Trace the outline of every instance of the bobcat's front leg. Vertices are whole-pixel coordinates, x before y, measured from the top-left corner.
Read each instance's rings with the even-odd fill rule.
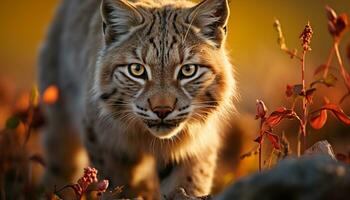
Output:
[[[86,119],[84,124],[85,132],[84,143],[88,153],[91,164],[99,171],[99,179],[109,179],[109,191],[117,187],[122,187],[122,192],[117,194],[112,197],[106,196],[106,199],[117,199],[124,198],[131,199],[137,197],[142,197],[146,200],[157,200],[160,198],[159,185],[155,168],[155,161],[153,156],[137,151],[123,149],[117,144],[111,148],[108,143],[109,141],[103,140],[104,137],[98,135],[112,135],[119,131],[117,130],[110,129],[110,133],[102,132],[109,130],[100,129],[93,120]]]
[[[159,200],[160,198],[159,185],[155,170],[154,158],[150,156],[146,155],[142,155],[134,156],[119,152],[116,154],[101,152],[97,154],[96,153],[90,153],[90,157],[94,166],[99,170],[100,178],[107,179],[110,181],[110,189],[118,187],[122,187],[122,192],[110,197],[106,196],[106,199],[110,199],[123,198],[132,199],[137,197],[141,197],[146,200]]]
[[[212,185],[213,178],[216,165],[216,152],[211,152],[208,154],[204,154],[200,157],[193,158],[182,163],[174,168],[172,173],[168,178],[161,182],[161,191],[163,199],[167,200],[171,200],[182,199],[177,193],[179,193],[179,188],[183,188],[188,195],[196,197],[204,196],[209,194],[211,189]]]

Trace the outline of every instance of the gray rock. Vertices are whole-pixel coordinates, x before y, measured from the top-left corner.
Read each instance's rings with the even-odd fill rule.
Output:
[[[294,200],[294,199],[301,200],[350,200],[350,168],[349,166],[334,160],[328,156],[309,156],[298,159],[287,159],[282,161],[273,169],[252,175],[238,182],[231,186],[218,196],[213,199],[217,200]]]
[[[327,140],[324,140],[320,141],[311,146],[310,148],[305,151],[303,156],[307,156],[322,155],[326,155],[330,156],[333,160],[336,160],[336,158],[332,147],[328,141]]]

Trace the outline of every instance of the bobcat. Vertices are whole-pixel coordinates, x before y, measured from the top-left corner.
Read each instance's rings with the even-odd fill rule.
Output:
[[[146,199],[173,199],[178,188],[183,188],[189,195],[202,196],[210,193],[221,138],[220,129],[228,116],[234,111],[232,100],[235,95],[235,83],[233,70],[225,51],[226,27],[229,15],[228,0],[205,0],[198,4],[184,0],[63,0],[50,30],[39,59],[39,78],[41,92],[50,85],[56,85],[60,91],[60,98],[56,104],[45,108],[49,120],[44,135],[44,143],[48,167],[44,179],[49,186],[66,184],[74,179],[84,163],[78,157],[84,148],[92,165],[98,169],[100,176],[110,180],[111,187],[124,186],[121,196],[130,198],[140,196]]]

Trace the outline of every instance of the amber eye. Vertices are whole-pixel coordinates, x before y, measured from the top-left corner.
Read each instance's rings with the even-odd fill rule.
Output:
[[[146,71],[145,67],[143,65],[135,63],[131,64],[128,65],[128,70],[130,74],[137,78],[147,78]]]
[[[185,65],[180,69],[179,78],[180,79],[189,78],[195,75],[197,71],[198,67],[197,65],[193,64],[187,64],[189,65]]]

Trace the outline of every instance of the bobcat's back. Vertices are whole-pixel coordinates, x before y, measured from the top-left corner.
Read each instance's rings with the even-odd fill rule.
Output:
[[[96,62],[96,56],[90,56],[97,54],[102,36],[100,32],[102,28],[102,23],[98,20],[100,19],[99,10],[99,5],[98,1],[92,0],[64,0],[58,9],[54,20],[52,24],[46,40],[42,47],[39,59],[39,81],[41,92],[50,85],[56,85],[60,88],[61,102],[60,107],[70,113],[72,117],[79,113],[83,102],[83,94],[86,89],[88,82],[87,80],[91,77],[94,70],[89,68],[91,64]]]

